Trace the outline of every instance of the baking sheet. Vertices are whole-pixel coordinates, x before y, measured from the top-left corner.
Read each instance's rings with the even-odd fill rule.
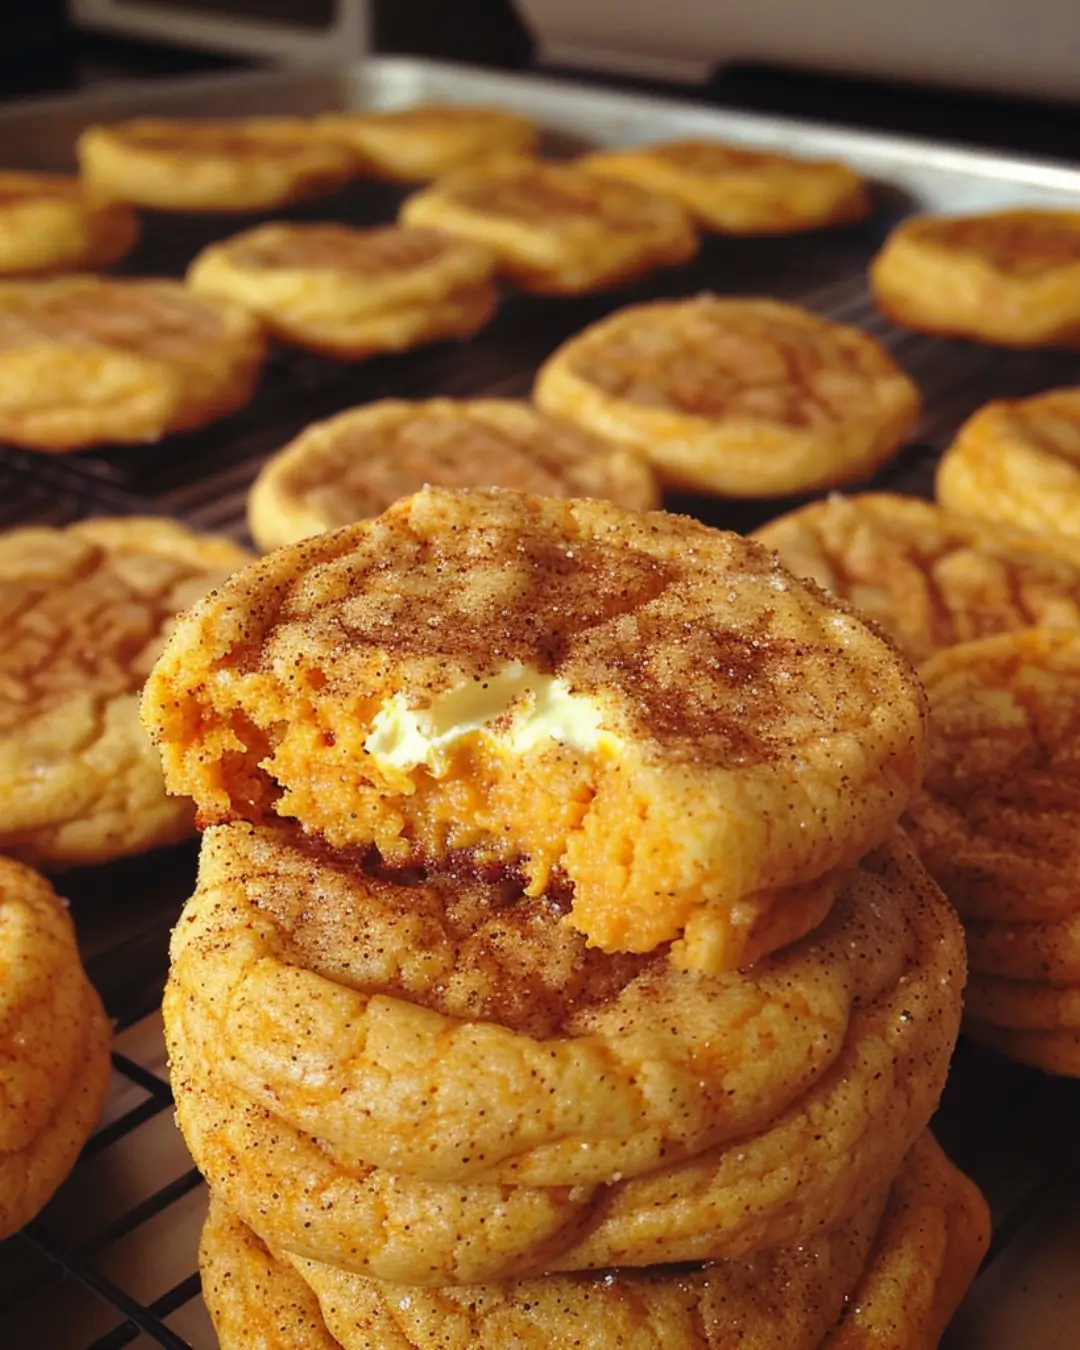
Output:
[[[145,112],[173,115],[306,114],[334,106],[397,107],[428,100],[493,102],[516,108],[544,124],[551,152],[680,136],[711,136],[755,146],[845,158],[875,182],[878,210],[872,219],[844,229],[784,239],[707,239],[699,259],[612,293],[558,301],[509,295],[492,324],[468,342],[348,366],[285,350],[275,353],[256,401],[234,418],[154,448],[112,449],[63,459],[0,449],[0,526],[26,519],[59,522],[90,513],[160,511],[243,538],[245,493],[261,462],[309,420],[376,397],[524,395],[539,361],[565,337],[620,304],[702,290],[777,295],[872,332],[922,386],[927,409],[911,444],[873,480],[875,486],[928,495],[936,456],[962,418],[989,397],[1024,394],[1059,383],[1080,383],[1080,354],[1001,351],[904,332],[877,315],[864,282],[865,267],[894,223],[914,209],[969,211],[1022,202],[1080,205],[1080,171],[1073,168],[571,84],[402,58],[374,58],[353,70],[202,77],[32,104],[0,113],[0,162],[43,168],[70,168],[73,137],[87,123]],[[188,846],[66,879],[91,973],[125,1026],[112,1113],[90,1156],[35,1229],[41,1245],[20,1238],[0,1249],[0,1342],[22,1350],[117,1350],[124,1345],[212,1348],[213,1340],[195,1294],[193,1253],[204,1194],[171,1121],[155,1007],[165,969],[167,931],[193,881],[195,849]],[[995,1252],[945,1343],[951,1350],[1074,1350],[1080,1339],[1080,1297],[1070,1276],[1080,1247],[1079,1084],[1049,1079],[962,1044],[937,1128],[946,1147],[989,1193],[996,1221]],[[122,271],[179,275],[201,245],[245,227],[257,217],[148,215],[143,240]],[[279,217],[374,223],[392,218],[405,192],[398,186],[359,181],[336,195],[274,213]],[[794,503],[734,504],[684,497],[669,501],[719,525],[747,529]],[[59,1281],[44,1251],[62,1255],[68,1274]],[[125,1291],[135,1302],[124,1311],[113,1306]]]

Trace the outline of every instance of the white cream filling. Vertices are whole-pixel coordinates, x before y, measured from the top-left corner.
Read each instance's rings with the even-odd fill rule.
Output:
[[[519,662],[511,662],[483,681],[472,681],[436,698],[428,708],[410,709],[402,693],[391,696],[375,716],[364,747],[379,763],[404,771],[423,765],[437,773],[446,751],[468,736],[478,734],[488,737],[500,748],[514,754],[526,753],[550,739],[590,755],[600,750],[617,751],[622,741],[603,727],[603,711],[599,703],[584,695],[574,694],[561,678],[543,674]]]

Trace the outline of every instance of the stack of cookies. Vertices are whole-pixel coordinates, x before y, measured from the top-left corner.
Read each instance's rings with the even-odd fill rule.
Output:
[[[960,911],[967,929],[972,975],[966,998],[966,1031],[1018,1060],[1058,1073],[1080,1076],[1080,772],[1080,632],[1034,627],[952,647],[921,667],[932,705],[931,749],[925,785],[908,812],[913,838],[925,862]]]
[[[895,825],[919,784],[925,748],[925,700],[911,669],[886,640],[755,544],[673,516],[501,491],[423,491],[373,520],[282,549],[237,575],[183,618],[147,685],[143,718],[160,745],[169,786],[194,797],[205,827],[199,884],[175,932],[165,1012],[180,1125],[215,1197],[201,1253],[206,1297],[223,1345],[362,1349],[784,1346],[791,1350],[932,1346],[974,1271],[986,1241],[986,1207],[926,1133],[956,1039],[965,969],[958,919]]]

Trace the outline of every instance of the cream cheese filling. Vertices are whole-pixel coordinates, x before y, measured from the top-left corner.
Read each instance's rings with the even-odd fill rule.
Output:
[[[587,754],[618,752],[623,742],[603,727],[604,712],[599,702],[585,695],[575,694],[561,678],[537,671],[520,662],[511,662],[486,679],[471,681],[439,696],[427,708],[411,709],[403,693],[390,697],[375,716],[364,746],[378,763],[404,771],[423,765],[438,775],[448,750],[469,736],[482,735],[508,753],[520,756],[551,740]]]

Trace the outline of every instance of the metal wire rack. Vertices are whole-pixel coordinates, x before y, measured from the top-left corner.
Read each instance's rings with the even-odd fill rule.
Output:
[[[263,460],[308,421],[376,397],[523,395],[540,360],[564,338],[618,304],[708,290],[792,298],[829,317],[860,326],[884,341],[923,388],[927,410],[913,443],[872,481],[875,487],[929,496],[937,454],[963,416],[991,396],[1024,394],[1057,383],[1080,383],[1080,356],[1058,353],[1013,353],[935,340],[894,329],[875,312],[863,278],[866,264],[906,204],[896,193],[882,192],[879,214],[864,224],[807,239],[709,241],[696,261],[613,294],[557,302],[509,296],[493,323],[470,342],[350,366],[278,350],[252,406],[226,421],[153,450],[115,448],[59,459],[0,448],[0,528],[19,523],[58,524],[88,515],[158,512],[244,540],[244,500]],[[58,1197],[29,1228],[0,1247],[0,1341],[7,1350],[213,1350],[215,1341],[200,1301],[194,1254],[206,1196],[174,1126],[157,1008],[165,973],[167,936],[194,879],[195,847],[186,846],[64,878],[89,970],[118,1025],[112,1092],[102,1123]],[[989,1194],[996,1234],[987,1269],[992,1270],[1054,1194],[1078,1181],[1074,1142],[1080,1129],[1080,1083],[1049,1079],[962,1043],[935,1127],[948,1150]],[[124,266],[132,274],[180,275],[199,247],[238,229],[234,217],[149,217],[141,245]],[[365,183],[278,215],[368,223],[393,217],[401,195],[395,188]],[[746,529],[796,503],[726,504],[679,496],[668,503],[724,527]]]

